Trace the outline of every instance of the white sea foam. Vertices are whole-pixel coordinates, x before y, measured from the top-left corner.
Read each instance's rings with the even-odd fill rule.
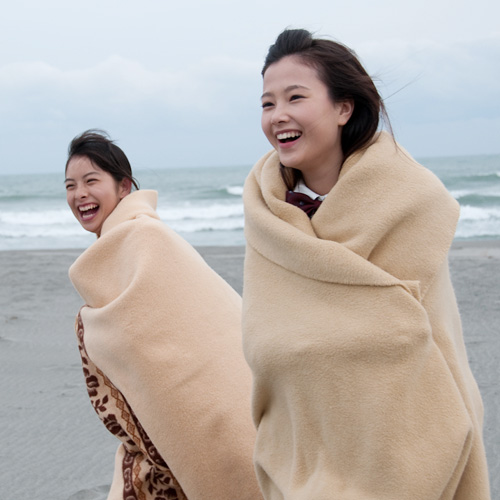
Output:
[[[496,207],[478,207],[465,205],[461,207],[460,219],[457,226],[456,237],[465,239],[484,238],[497,238],[500,233],[500,208]]]
[[[59,210],[55,209],[43,210],[34,210],[36,209],[21,211],[4,211],[0,213],[0,223],[16,226],[29,226],[44,226],[59,225],[73,222],[75,219],[69,208],[66,207]]]
[[[473,195],[477,192],[471,189],[463,189],[461,190],[454,190],[450,191],[450,194],[457,200],[458,200],[467,196]]]
[[[60,209],[11,211],[0,212],[0,250],[14,249],[57,248],[77,248],[86,247],[96,239],[94,235],[84,230],[66,206]],[[244,223],[242,202],[224,203],[203,204],[188,202],[181,206],[161,207],[157,211],[161,219],[173,229],[188,238],[192,233],[219,232],[231,232],[238,231],[242,233]],[[237,236],[237,241],[241,244],[242,238]],[[232,239],[225,238],[230,245]],[[203,245],[203,239],[199,240]]]
[[[470,221],[489,220],[498,224],[500,224],[500,208],[494,207],[478,207],[465,205],[461,206],[460,217],[460,221]]]
[[[177,169],[149,172],[136,172],[137,176],[143,189],[153,188],[159,191],[158,212],[161,219],[190,242],[197,245],[244,244],[244,214],[242,197],[244,180],[248,174],[248,167],[235,168],[195,169]],[[0,187],[0,250],[11,249],[49,248],[83,248],[95,241],[95,235],[85,231],[75,219],[66,203],[64,190],[59,175],[51,174],[45,176],[2,176]],[[433,170],[441,178],[452,194],[461,204],[461,213],[456,234],[457,238],[500,238],[500,172],[498,168],[500,156],[489,157],[446,159],[435,159],[432,163]]]
[[[456,232],[456,238],[463,239],[467,239],[490,238],[494,239],[498,238],[498,220],[496,223],[491,221],[483,221],[479,223],[476,221],[472,222],[470,221],[466,221],[458,224]]]
[[[229,194],[236,196],[242,196],[243,194],[243,186],[230,186],[226,189]]]
[[[168,222],[195,219],[211,220],[224,219],[230,217],[243,216],[243,204],[240,202],[229,204],[216,203],[208,204],[198,204],[188,203],[181,205],[164,207],[162,206],[158,207],[158,214],[162,220]]]

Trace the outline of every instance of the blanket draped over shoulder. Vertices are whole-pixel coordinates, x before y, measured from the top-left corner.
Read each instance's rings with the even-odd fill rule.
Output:
[[[246,249],[243,301],[243,349],[254,375],[253,418],[258,429],[255,454],[257,474],[266,499],[419,500],[489,500],[489,483],[482,437],[483,408],[477,385],[469,368],[456,301],[449,274],[448,255],[459,214],[459,206],[433,174],[413,160],[388,134],[382,132],[368,148],[351,156],[345,161],[338,181],[311,220],[301,209],[284,202],[286,189],[280,175],[277,152],[269,152],[254,166],[244,186]]]
[[[136,191],[123,199],[104,223],[100,238],[78,258],[70,269],[70,278],[86,304],[80,311],[77,328],[88,389],[95,409],[106,425],[122,442],[116,454],[115,472],[109,498],[174,498],[194,500],[261,499],[252,461],[255,433],[250,410],[251,374],[243,356],[241,341],[241,300],[238,294],[206,264],[200,255],[185,241],[161,222],[155,210],[157,195],[155,191]]]

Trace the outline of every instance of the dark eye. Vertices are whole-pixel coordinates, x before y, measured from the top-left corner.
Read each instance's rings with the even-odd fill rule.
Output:
[[[269,102],[263,102],[262,104],[262,108],[265,108],[273,106],[273,103]]]
[[[66,190],[72,189],[74,186],[73,184],[66,184],[65,187]]]
[[[299,95],[292,95],[290,99],[291,101],[296,100],[303,98],[303,96]]]

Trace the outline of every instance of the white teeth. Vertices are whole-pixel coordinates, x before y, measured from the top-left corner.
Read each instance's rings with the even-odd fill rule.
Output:
[[[87,205],[79,207],[79,210],[82,212],[89,211],[87,210],[93,209],[98,207],[98,205],[94,204],[90,204],[88,205]]]
[[[301,133],[296,131],[292,132],[289,132],[281,133],[277,135],[277,139],[280,140],[288,139],[296,137],[300,137]]]

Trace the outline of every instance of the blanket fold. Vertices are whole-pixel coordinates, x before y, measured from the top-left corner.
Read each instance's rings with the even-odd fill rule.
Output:
[[[417,163],[385,133],[381,133],[370,147],[346,159],[337,183],[310,220],[302,210],[284,202],[286,189],[279,173],[279,161],[276,151],[266,155],[255,165],[244,186],[246,250],[243,302],[244,353],[254,375],[253,416],[258,430],[254,461],[265,499],[320,499],[341,498],[345,500],[489,499],[488,477],[482,438],[482,403],[467,361],[458,311],[448,271],[447,257],[459,215],[459,206],[433,174]]]
[[[241,300],[237,293],[211,269],[191,246],[161,222],[156,213],[156,191],[137,191],[124,198],[105,222],[100,238],[78,258],[70,269],[70,278],[86,305],[80,312],[86,354],[91,362],[121,395],[149,440],[182,489],[184,495],[191,500],[252,499],[261,498],[252,463],[252,456],[255,434],[250,414],[251,375],[243,357],[241,345]],[[127,467],[124,453],[135,447],[141,452],[139,444],[129,435],[133,445],[124,444],[118,449],[114,481],[109,498],[122,498]],[[155,498],[152,492],[136,491],[137,498]],[[159,472],[152,459],[151,474]]]

